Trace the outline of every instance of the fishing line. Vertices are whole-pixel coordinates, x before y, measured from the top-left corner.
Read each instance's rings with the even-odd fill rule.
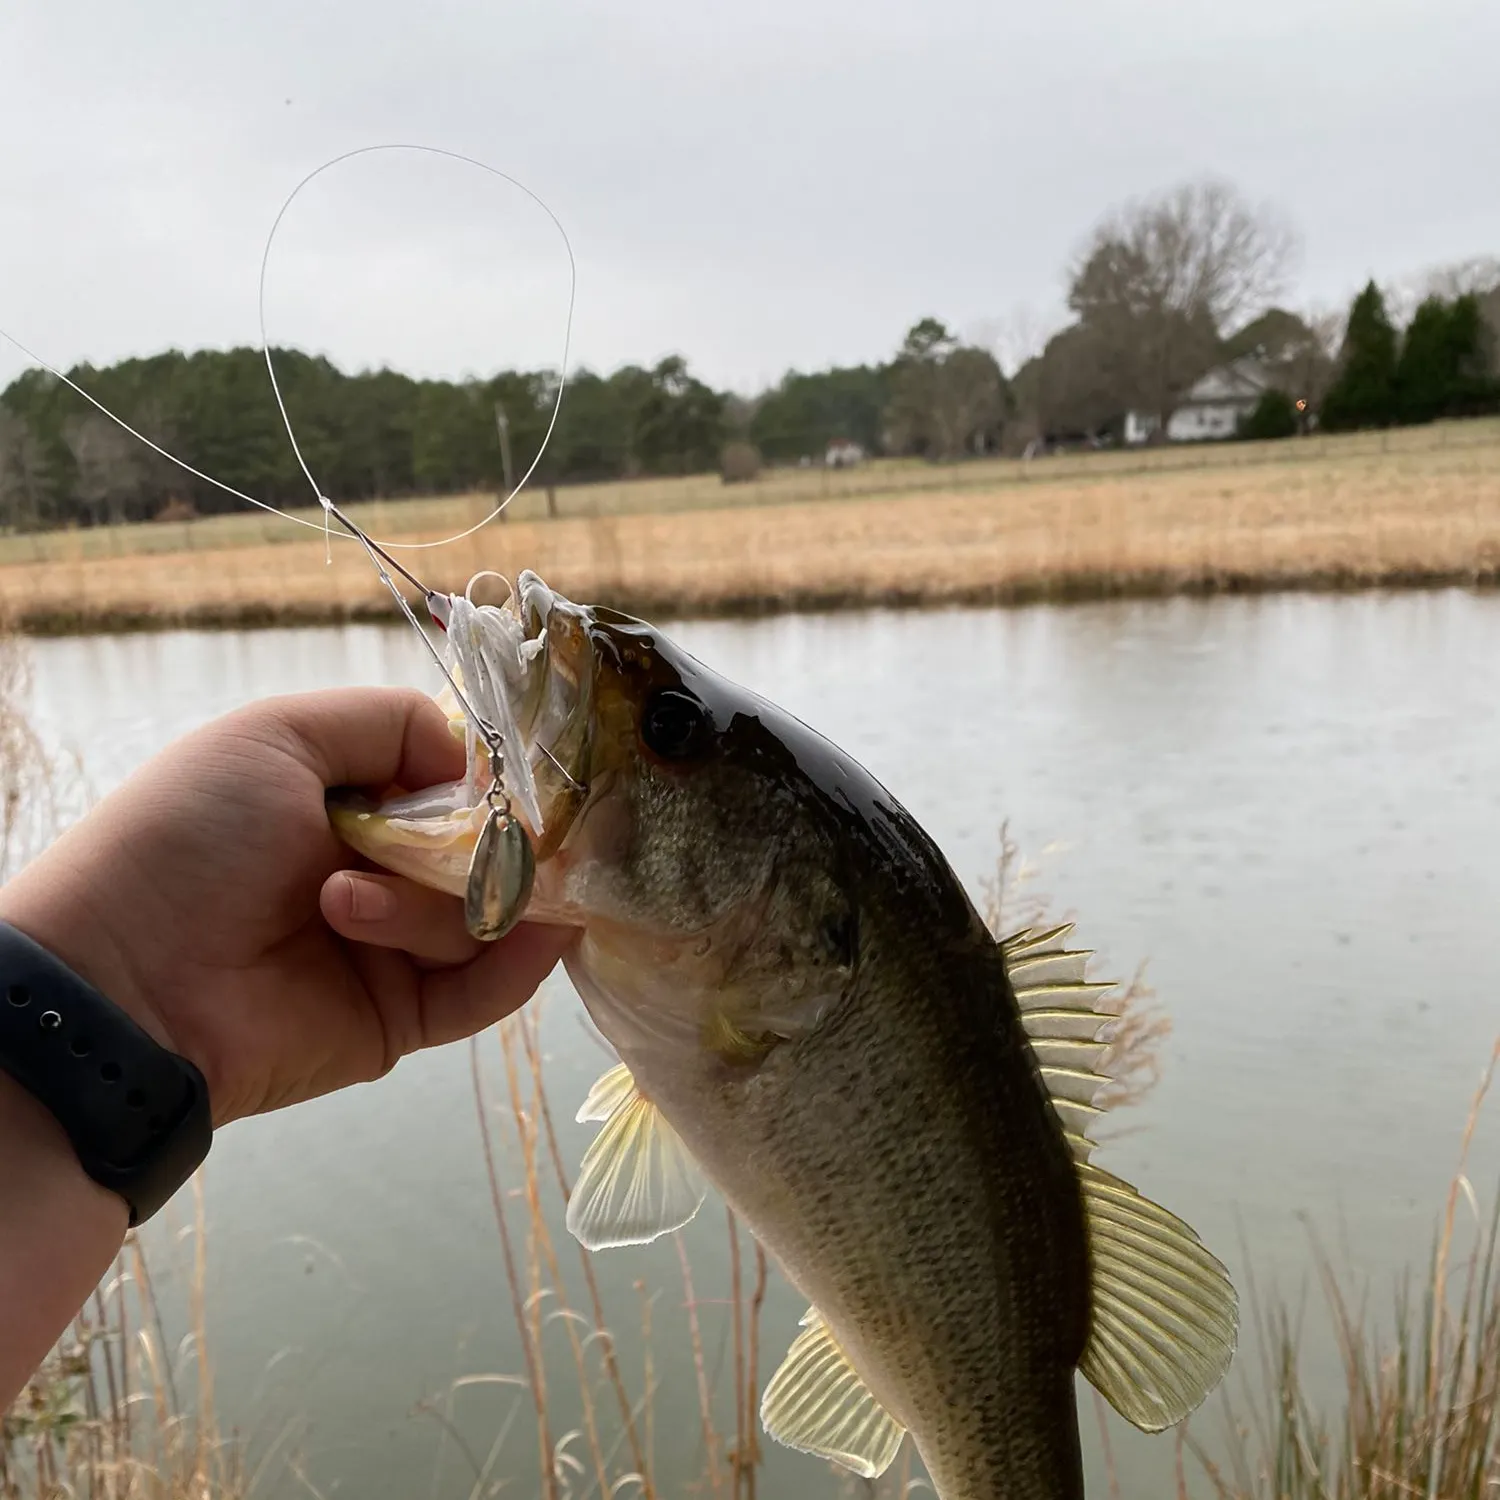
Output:
[[[227,484],[173,454],[130,424],[2,326],[0,336],[43,370],[83,398],[102,415],[166,461],[213,488],[293,524],[324,532],[326,538],[344,535],[329,530],[329,516],[344,526],[350,539],[378,546],[398,572],[426,594],[431,592],[387,554],[394,550],[422,550],[444,546],[466,539],[496,519],[530,479],[548,448],[560,413],[576,303],[577,265],[571,241],[559,218],[540,196],[514,177],[477,159],[442,147],[403,143],[386,143],[357,148],[330,159],[304,177],[282,203],[264,245],[260,267],[258,307],[263,350],[276,402],[299,465],[311,484],[324,514],[320,521],[307,520]],[[275,374],[266,337],[265,300],[266,271],[274,238],[293,200],[314,178],[347,159],[383,151],[411,151],[439,156],[473,166],[516,187],[542,209],[559,232],[569,263],[569,290],[559,382],[549,422],[536,457],[513,489],[482,520],[452,536],[425,542],[375,541],[323,496],[297,443]]]
[[[395,142],[356,148],[337,155],[306,174],[283,200],[267,235],[260,260],[257,307],[263,354],[277,407],[299,467],[311,485],[323,514],[321,521],[308,521],[227,484],[171,453],[110,410],[104,404],[2,327],[0,337],[95,408],[98,412],[162,458],[211,487],[291,523],[323,532],[330,564],[332,538],[346,536],[360,544],[406,620],[428,651],[477,733],[491,753],[493,763],[503,744],[497,729],[473,708],[387,568],[393,569],[423,595],[432,619],[446,632],[450,613],[445,598],[419,580],[390,553],[394,550],[421,550],[445,546],[468,538],[496,519],[529,481],[546,452],[555,429],[566,384],[577,289],[577,264],[571,241],[560,219],[539,195],[510,174],[463,153],[424,144]],[[425,542],[376,542],[322,492],[301,450],[277,379],[266,329],[265,299],[267,270],[276,236],[294,200],[314,180],[333,167],[357,157],[388,151],[408,151],[442,157],[480,169],[518,189],[545,213],[559,233],[568,260],[569,286],[562,354],[557,389],[546,430],[534,460],[508,494],[482,520],[452,536]],[[345,531],[333,532],[329,522],[337,521]]]
[[[337,155],[304,176],[284,199],[267,234],[259,267],[257,306],[262,349],[271,386],[291,448],[324,513],[323,526],[327,559],[331,564],[331,519],[337,519],[363,547],[376,572],[439,669],[490,756],[493,794],[500,789],[505,736],[474,708],[384,565],[388,563],[422,591],[431,616],[446,633],[450,615],[448,603],[401,566],[387,549],[417,550],[448,545],[473,535],[499,516],[530,478],[547,450],[558,418],[565,387],[576,295],[577,267],[572,245],[564,226],[546,202],[513,176],[470,156],[443,148],[411,143],[385,143],[357,148]],[[569,264],[569,292],[558,384],[548,425],[533,461],[514,488],[480,521],[456,535],[432,542],[378,544],[333,505],[316,480],[298,442],[276,374],[266,323],[266,277],[276,236],[294,201],[311,182],[337,165],[355,158],[387,151],[408,151],[441,157],[478,168],[520,190],[546,214],[560,235]],[[508,795],[503,806],[509,813]]]
[[[258,314],[262,348],[273,393],[296,459],[324,511],[325,546],[329,536],[328,521],[331,502],[324,496],[298,444],[275,371],[266,325],[265,300],[267,270],[275,238],[294,200],[315,179],[333,167],[358,157],[384,151],[408,151],[438,156],[477,168],[517,188],[545,213],[559,233],[569,264],[569,292],[558,384],[548,425],[537,454],[519,481],[488,515],[467,529],[442,540],[414,543],[382,543],[387,549],[416,550],[444,546],[469,537],[497,518],[527,483],[544,456],[557,423],[566,382],[577,287],[577,266],[572,244],[561,221],[543,199],[516,178],[473,157],[441,147],[399,142],[364,146],[339,154],[307,174],[285,198],[269,230],[261,258],[258,287]]]

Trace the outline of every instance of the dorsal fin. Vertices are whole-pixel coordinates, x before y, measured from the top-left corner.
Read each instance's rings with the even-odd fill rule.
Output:
[[[1158,1432],[1185,1419],[1218,1384],[1231,1362],[1237,1343],[1237,1298],[1226,1268],[1208,1251],[1188,1225],[1142,1195],[1129,1184],[1090,1164],[1080,1165],[1091,1258],[1091,1333],[1079,1368],[1125,1419],[1144,1431]]]
[[[1008,974],[1044,1083],[1078,1162],[1086,1162],[1097,1143],[1090,1132],[1103,1111],[1101,1096],[1114,1079],[1111,1051],[1122,1012],[1118,985],[1087,980],[1085,976],[1090,952],[1066,947],[1073,924],[1065,924],[1043,931],[1024,929],[999,942]]]
[[[1225,1267],[1205,1249],[1191,1227],[1088,1159],[1098,1143],[1091,1133],[1109,1104],[1107,1094],[1139,1060],[1131,1051],[1151,1029],[1129,1029],[1125,1015],[1130,996],[1114,984],[1087,981],[1088,952],[1067,948],[1070,924],[1040,932],[1022,931],[1000,942],[1008,973],[1044,1084],[1076,1161],[1083,1197],[1091,1261],[1091,1331],[1080,1369],[1124,1418],[1145,1431],[1159,1431],[1186,1418],[1219,1383],[1232,1358],[1237,1340],[1237,1297]]]

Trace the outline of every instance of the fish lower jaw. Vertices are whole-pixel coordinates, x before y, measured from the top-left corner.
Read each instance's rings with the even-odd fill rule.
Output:
[[[346,808],[330,808],[330,820],[339,836],[349,847],[391,873],[410,879],[416,884],[461,898],[467,890],[469,868],[482,819],[475,817],[471,826],[463,826],[438,833],[384,817],[379,813]]]

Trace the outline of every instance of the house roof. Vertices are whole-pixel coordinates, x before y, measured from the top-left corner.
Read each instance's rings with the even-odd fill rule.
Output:
[[[1182,405],[1203,405],[1237,403],[1258,399],[1271,383],[1263,361],[1252,355],[1247,355],[1207,372],[1189,390],[1183,398]]]

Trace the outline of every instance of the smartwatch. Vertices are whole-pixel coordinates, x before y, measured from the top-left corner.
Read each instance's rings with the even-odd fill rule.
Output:
[[[42,1103],[63,1127],[86,1174],[127,1202],[132,1228],[148,1220],[190,1177],[208,1154],[213,1133],[210,1106],[204,1077],[190,1061],[160,1046],[121,1009],[39,944],[9,924],[0,921],[0,1067]]]

